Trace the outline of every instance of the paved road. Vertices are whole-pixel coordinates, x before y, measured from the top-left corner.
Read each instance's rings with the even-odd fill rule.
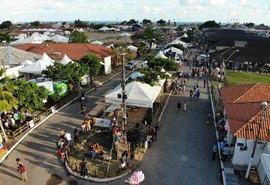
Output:
[[[216,185],[220,184],[217,168],[217,163],[211,160],[211,151],[214,140],[214,127],[206,124],[207,114],[210,110],[210,103],[205,89],[201,88],[201,100],[198,102],[192,101],[187,103],[187,113],[177,110],[176,103],[180,98],[183,101],[188,99],[188,92],[183,96],[176,95],[171,96],[162,118],[160,131],[158,139],[148,151],[143,159],[139,169],[145,173],[146,178],[142,185],[210,185]],[[26,184],[20,181],[16,168],[15,157],[21,157],[29,172],[29,185],[62,185],[66,184],[70,185],[99,184],[77,179],[67,174],[64,168],[60,166],[57,156],[55,142],[58,137],[58,132],[60,128],[71,131],[75,127],[81,124],[82,119],[79,115],[80,107],[80,103],[75,103],[68,106],[48,120],[25,139],[11,154],[8,159],[4,161],[0,168],[0,185]],[[116,78],[111,81],[98,88],[97,92],[90,93],[92,99],[89,104],[89,108],[94,106],[93,101],[101,100],[104,93],[119,83],[120,78]],[[107,184],[111,185],[119,185],[123,184],[123,179],[113,182]],[[188,83],[187,91],[189,91],[191,86],[195,81],[191,79]]]

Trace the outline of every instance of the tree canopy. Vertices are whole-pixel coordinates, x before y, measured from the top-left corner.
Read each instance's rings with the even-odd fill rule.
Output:
[[[88,23],[80,20],[80,19],[74,21],[74,26],[77,27],[81,28],[84,27],[88,27]]]
[[[152,21],[148,19],[143,19],[142,23],[143,23],[144,26],[148,25],[152,25]]]
[[[13,93],[16,88],[17,90],[17,87],[9,83],[9,78],[7,77],[5,77],[0,80],[0,110],[1,112],[6,111],[12,111],[13,109],[18,107],[18,100],[14,97]],[[2,77],[5,73],[6,70],[2,68],[1,70],[0,68],[0,77]]]
[[[162,19],[161,19],[157,21],[157,25],[162,26],[166,26],[166,21]]]
[[[8,32],[6,33],[0,33],[0,42],[3,42],[4,41],[9,43],[10,42],[13,40],[9,34]]]
[[[82,32],[75,30],[77,31],[73,31],[70,35],[69,42],[74,43],[88,43],[88,39],[87,35],[83,32]]]
[[[32,26],[36,26],[36,27],[41,25],[41,22],[39,21],[34,21],[30,23]]]
[[[137,23],[138,22],[134,19],[130,19],[126,24],[128,25],[132,25]]]
[[[1,29],[3,29],[7,28],[8,29],[12,27],[13,25],[11,21],[7,20],[8,21],[3,21],[0,26]]]
[[[61,63],[57,61],[53,64],[55,65],[48,66],[46,70],[43,71],[43,73],[54,80],[66,81],[71,82],[71,81],[78,82],[82,79],[81,78],[89,73],[89,68],[87,65],[75,62],[71,62],[66,65],[64,65]]]
[[[80,62],[84,64],[89,66],[89,73],[91,77],[95,76],[100,72],[101,66],[100,61],[101,61],[99,57],[94,54],[90,54],[85,56],[81,59],[81,61]]]
[[[207,21],[200,25],[199,28],[199,29],[206,28],[212,28],[216,27],[217,28],[221,26],[213,20],[214,21]]]
[[[21,107],[28,109],[38,109],[43,108],[43,100],[47,100],[48,98],[48,90],[43,86],[38,86],[36,83],[32,82],[28,82],[24,80],[14,80],[16,81],[12,81],[11,84],[18,87],[15,91],[14,89],[14,95],[18,100],[18,105]]]
[[[162,44],[164,41],[164,36],[160,31],[160,30],[153,29],[153,27],[151,26],[147,26],[143,32],[137,32],[133,35],[131,37],[132,40],[135,41],[141,41],[145,42],[149,44],[149,52],[151,48],[153,43],[160,44]]]

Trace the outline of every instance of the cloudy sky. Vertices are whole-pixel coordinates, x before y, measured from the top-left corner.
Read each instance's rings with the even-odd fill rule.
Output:
[[[76,19],[91,21],[120,21],[132,19],[141,20],[145,18],[155,21],[161,19],[175,21],[181,21],[185,22],[196,21],[203,22],[209,20],[217,20],[215,21],[225,23],[238,21],[242,23],[247,22],[253,22],[257,24],[263,23],[269,25],[270,25],[270,0],[44,0],[0,0],[0,22],[7,20],[11,20],[13,22],[25,22],[38,20],[43,21],[73,21]]]

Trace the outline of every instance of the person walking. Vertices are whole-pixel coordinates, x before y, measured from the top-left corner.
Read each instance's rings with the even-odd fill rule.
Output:
[[[229,154],[230,156],[230,150],[231,152],[229,145],[227,144],[225,144],[225,146],[222,150],[222,161],[225,163],[228,156]]]
[[[190,97],[189,96],[190,102],[192,100],[193,92],[192,88],[189,93]]]
[[[217,149],[217,145],[216,142],[213,146],[212,153],[212,160],[215,160],[218,148]]]
[[[27,173],[25,168],[26,167],[21,164],[19,164],[19,172],[21,176],[21,180],[23,181],[27,181]]]
[[[184,101],[183,108],[184,112],[186,112],[187,107],[187,103],[185,102]]]
[[[177,107],[180,111],[181,107],[181,101],[179,100],[177,104]]]
[[[198,100],[199,102],[200,94],[200,90],[198,89],[196,93],[197,102]]]
[[[204,89],[206,86],[206,80],[204,80],[203,84],[204,82]]]
[[[81,163],[80,164],[81,172],[81,176],[85,177],[87,174],[87,163],[85,158],[83,158]]]

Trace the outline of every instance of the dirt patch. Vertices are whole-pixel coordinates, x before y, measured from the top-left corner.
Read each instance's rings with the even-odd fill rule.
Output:
[[[48,180],[46,185],[57,185],[62,183],[63,181],[63,179],[60,175],[56,174],[52,174],[50,179]]]

